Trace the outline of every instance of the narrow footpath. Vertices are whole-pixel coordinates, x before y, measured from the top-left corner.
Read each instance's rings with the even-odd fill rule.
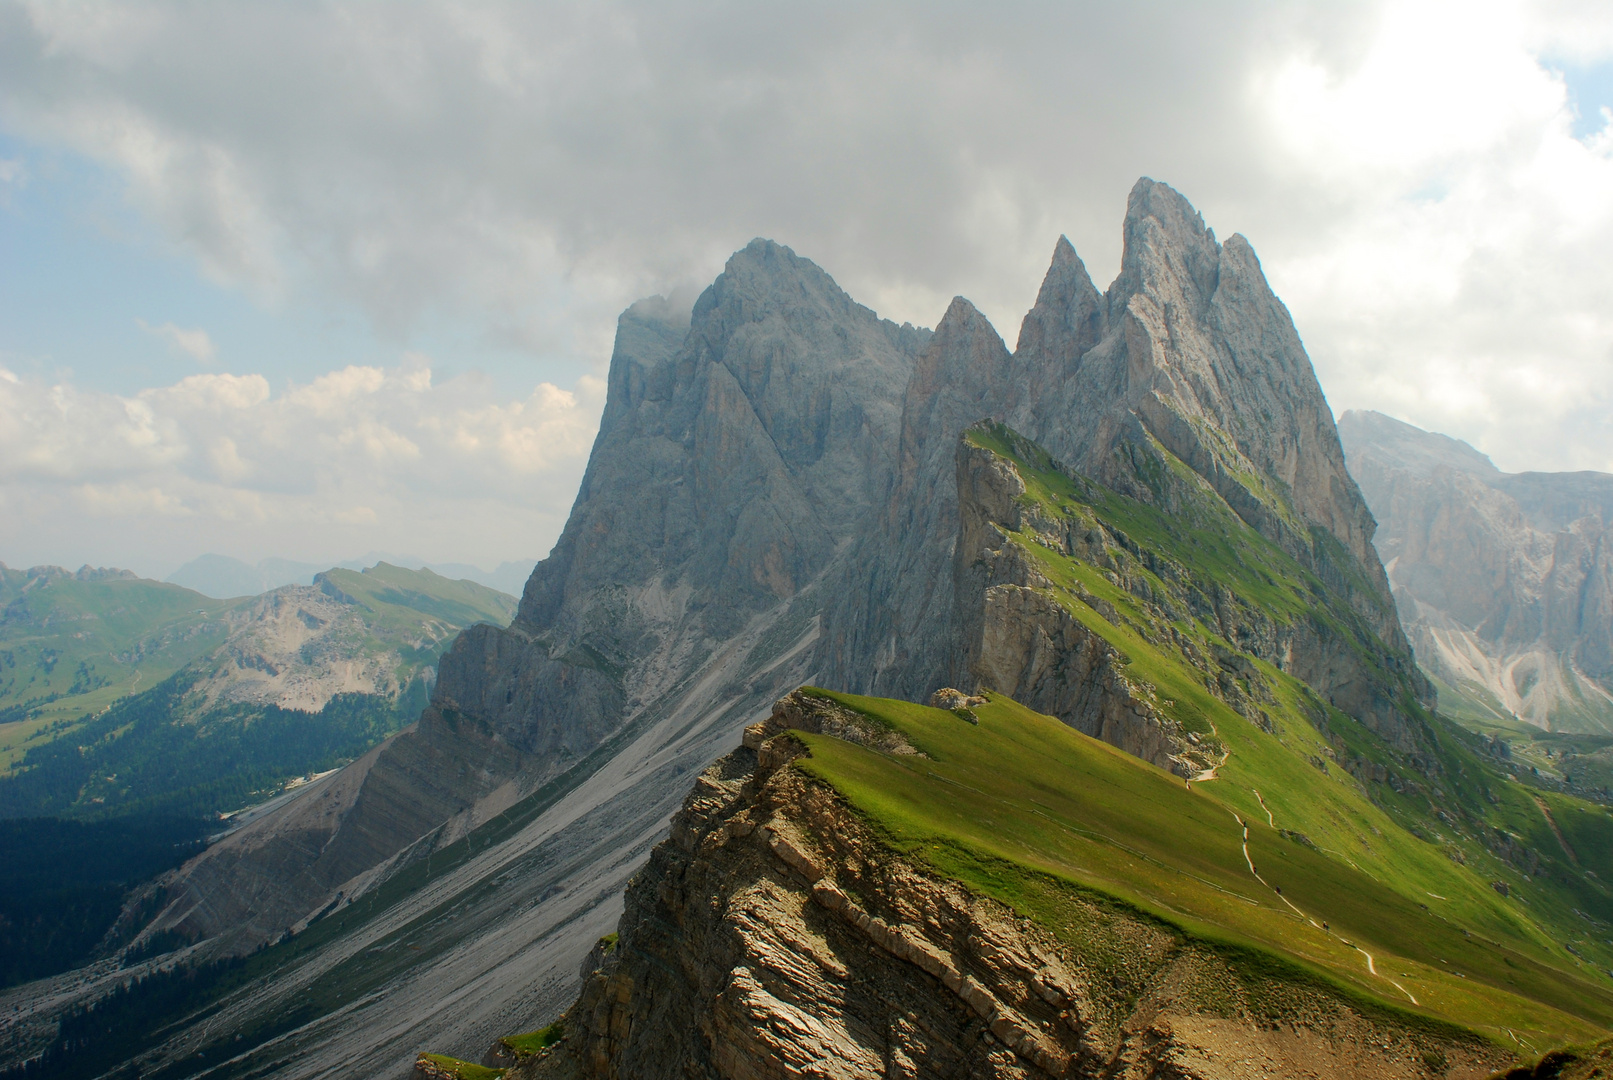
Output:
[[[1377,971],[1374,956],[1358,945],[1333,933],[1330,929],[1305,913],[1260,875],[1252,860],[1248,845],[1249,831],[1247,823],[1234,811],[1230,811],[1240,827],[1242,851],[1251,875],[1307,923],[1348,947],[1360,952],[1365,959],[1368,971],[1373,977],[1381,979],[1393,986],[1408,998],[1413,1005],[1420,1005],[1415,996],[1395,980]],[[1272,815],[1257,792],[1255,792],[1270,821]],[[1270,823],[1275,827],[1274,819]]]

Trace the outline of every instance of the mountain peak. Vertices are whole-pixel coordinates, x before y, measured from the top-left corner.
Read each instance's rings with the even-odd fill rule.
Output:
[[[1373,410],[1348,410],[1340,417],[1337,424],[1341,439],[1351,457],[1368,452],[1390,453],[1401,462],[1426,468],[1443,465],[1465,472],[1495,475],[1500,473],[1490,458],[1464,441],[1428,431]]]
[[[1221,246],[1201,215],[1178,190],[1143,176],[1130,192],[1123,229],[1124,245],[1121,271],[1108,295],[1111,317],[1140,290],[1167,291],[1169,300],[1190,305],[1188,310],[1202,310],[1216,290]]]
[[[1103,298],[1094,285],[1085,266],[1066,237],[1061,235],[1055,247],[1051,263],[1042,284],[1035,304],[1023,319],[1015,354],[1047,361],[1076,361],[1102,338],[1105,326]]]

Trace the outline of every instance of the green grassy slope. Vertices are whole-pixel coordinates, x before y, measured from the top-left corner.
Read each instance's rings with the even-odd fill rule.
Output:
[[[427,569],[413,571],[382,562],[361,572],[338,568],[322,573],[319,577],[363,608],[366,638],[361,648],[372,654],[389,652],[397,654],[399,683],[405,685],[421,666],[432,666],[443,649],[462,628],[480,622],[507,625],[513,617],[518,603],[516,598],[471,581],[445,578]]]
[[[190,662],[220,646],[225,637],[224,615],[245,601],[212,599],[178,586],[143,579],[79,577],[56,569],[38,573],[0,568],[0,771],[32,746],[55,737],[123,697],[157,685]]]
[[[341,568],[327,571],[320,575],[366,606],[375,615],[370,621],[378,636],[417,628],[425,615],[459,627],[481,621],[505,624],[513,618],[517,604],[516,598],[472,581],[446,578],[428,569],[410,570],[381,562],[360,572]]]
[[[996,694],[975,710],[979,725],[968,724],[950,712],[901,702],[816,691],[900,730],[928,759],[881,754],[824,736],[802,735],[812,753],[796,765],[835,786],[898,850],[1009,904],[1058,931],[1058,888],[1095,891],[1176,927],[1184,936],[1211,945],[1257,977],[1319,978],[1371,1007],[1396,1009],[1458,1024],[1521,1050],[1594,1037],[1613,1024],[1613,989],[1551,956],[1526,926],[1505,917],[1488,926],[1423,904],[1402,881],[1386,881],[1339,856],[1284,836],[1225,779],[1190,784]]]
[[[69,969],[92,957],[132,885],[167,865],[147,859],[133,870],[110,871],[127,863],[128,836],[177,830],[187,839],[218,830],[217,815],[260,803],[295,778],[345,764],[415,719],[428,700],[428,671],[459,629],[476,621],[508,622],[516,599],[472,583],[380,564],[363,572],[331,571],[327,583],[353,605],[319,649],[348,658],[378,658],[394,672],[401,694],[339,693],[316,712],[211,697],[191,690],[225,668],[219,647],[253,649],[259,600],[214,601],[174,585],[106,576],[0,572],[6,606],[0,620],[0,666],[10,659],[18,694],[56,687],[69,663],[98,674],[90,687],[18,710],[33,715],[0,731],[13,745],[0,767],[0,813],[9,848],[25,864],[0,891],[0,947],[8,932],[21,943],[0,967],[0,985]],[[35,874],[49,838],[64,833],[88,838],[73,858],[100,876]]]
[[[1007,430],[969,432],[970,440],[1011,460],[1028,486],[1024,499],[1047,517],[1098,524],[1120,542],[1103,552],[1113,570],[1053,551],[1028,531],[1011,539],[1036,556],[1064,607],[1126,654],[1132,679],[1159,687],[1169,709],[1189,730],[1211,728],[1231,753],[1220,774],[1225,799],[1247,817],[1264,817],[1268,807],[1280,827],[1306,834],[1319,846],[1448,914],[1494,929],[1523,926],[1548,954],[1602,978],[1613,965],[1613,867],[1582,864],[1564,847],[1540,806],[1558,794],[1523,785],[1490,754],[1486,740],[1403,699],[1402,706],[1419,717],[1416,754],[1401,754],[1352,719],[1324,705],[1307,686],[1252,656],[1239,685],[1272,722],[1270,733],[1229,707],[1185,651],[1236,653],[1207,620],[1175,605],[1174,615],[1143,599],[1219,590],[1252,600],[1277,622],[1307,618],[1333,627],[1370,661],[1383,647],[1321,582],[1246,526],[1207,489],[1199,502],[1168,514],[1061,471],[1048,457]],[[1597,804],[1571,800],[1577,814],[1613,835],[1613,815]],[[1114,607],[1112,621],[1071,590],[1076,583]],[[1192,475],[1166,455],[1167,467]]]
[[[1047,578],[1043,591],[1122,656],[1124,673],[1171,718],[1228,754],[1213,778],[1187,784],[998,699],[997,723],[975,731],[915,706],[860,704],[916,728],[910,735],[959,772],[917,772],[852,749],[826,746],[813,764],[905,843],[1014,861],[1125,897],[1179,923],[1283,953],[1368,992],[1472,1027],[1526,1052],[1613,1025],[1613,817],[1605,807],[1512,778],[1485,739],[1421,708],[1392,655],[1360,616],[1317,577],[1242,522],[1197,476],[1159,447],[1151,467],[1174,474],[1169,512],[1066,472],[1038,448],[1001,426],[970,429],[968,441],[1011,462],[1025,483],[1023,528],[1009,537]],[[1402,752],[1319,698],[1310,687],[1221,638],[1216,610],[1232,603],[1274,628],[1322,633],[1341,645],[1412,720],[1413,752]],[[1248,871],[1238,821],[1249,826],[1249,861],[1307,917],[1301,918]],[[1345,938],[1373,953],[1376,977]],[[964,745],[992,735],[997,747]]]
[[[287,779],[349,761],[414,719],[426,702],[426,677],[441,651],[463,627],[477,621],[508,622],[516,600],[480,585],[382,564],[363,571],[333,570],[321,576],[352,604],[359,617],[324,645],[352,656],[380,657],[392,667],[403,692],[398,700],[378,694],[339,694],[317,713],[242,703],[211,704],[188,693],[218,665],[211,652],[196,656],[146,690],[118,695],[105,706],[17,740],[12,767],[0,780],[0,817],[56,814],[101,816],[142,810],[200,816],[234,810],[275,793]],[[70,579],[37,584],[22,596],[33,619],[27,625],[38,655],[81,650],[89,666],[118,664],[118,654],[106,653],[108,642],[178,638],[189,624],[174,617],[203,619],[210,610],[231,618],[231,642],[252,632],[251,605],[257,601],[210,601],[175,586],[125,579],[84,582]],[[203,623],[210,630],[183,638],[193,649],[223,643],[222,623]],[[184,654],[172,649],[165,655],[171,663]],[[185,608],[193,600],[213,607]],[[123,684],[101,688],[111,694]]]
[[[0,567],[0,728],[0,773],[27,767],[27,755],[74,732],[86,738],[85,725],[122,700],[162,685],[177,673],[202,676],[210,670],[210,656],[232,634],[251,629],[249,612],[256,599],[214,600],[175,585],[131,578],[13,571]],[[460,629],[475,622],[507,623],[514,614],[516,599],[480,585],[381,563],[364,571],[332,570],[323,576],[359,608],[361,626],[342,646],[357,655],[392,656],[399,686],[408,686],[428,668]]]

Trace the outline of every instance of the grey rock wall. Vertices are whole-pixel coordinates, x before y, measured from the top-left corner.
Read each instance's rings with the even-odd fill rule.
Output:
[[[393,872],[459,836],[581,762],[612,734],[694,704],[716,713],[762,707],[801,679],[800,665],[777,660],[813,632],[821,583],[889,491],[900,436],[901,396],[928,332],[889,323],[850,299],[821,269],[778,244],[757,240],[735,255],[688,316],[657,300],[637,303],[620,317],[601,428],[571,517],[551,556],[536,567],[510,627],[478,626],[460,636],[441,660],[431,703],[417,726],[396,737],[319,794],[316,814],[305,797],[263,818],[246,834],[186,865],[167,884],[184,902],[170,908],[162,923],[241,952],[375,888]]]
[[[826,611],[820,665],[827,685],[921,700],[939,686],[968,681],[950,585],[957,521],[953,451],[961,431],[980,419],[1005,420],[1073,469],[1134,497],[1167,507],[1185,496],[1161,461],[1164,450],[1195,470],[1249,525],[1293,555],[1347,600],[1385,644],[1393,675],[1427,703],[1433,691],[1415,669],[1372,538],[1374,521],[1346,466],[1333,418],[1290,317],[1267,283],[1251,247],[1240,235],[1221,244],[1179,192],[1145,177],[1132,189],[1125,222],[1122,270],[1105,294],[1099,294],[1074,250],[1063,237],[1012,355],[973,306],[956,299],[918,364],[903,399],[902,454],[888,504],[853,562],[854,574]],[[1328,696],[1404,744],[1416,721],[1399,704],[1399,687],[1385,688],[1340,651],[1300,666],[1324,672],[1340,692]]]
[[[233,847],[182,868],[170,886],[187,897],[186,929],[242,949],[374,889],[396,871],[467,832],[625,739],[675,739],[692,724],[723,731],[802,681],[923,700],[938,686],[968,682],[969,647],[959,622],[994,611],[1001,641],[1012,636],[1010,596],[959,609],[953,562],[960,531],[956,447],[963,429],[986,416],[1009,420],[1082,472],[1164,504],[1174,496],[1155,467],[1166,450],[1196,469],[1251,525],[1300,555],[1374,617],[1391,656],[1411,664],[1370,539],[1372,522],[1344,465],[1328,410],[1291,323],[1240,237],[1221,246],[1180,194],[1146,179],[1131,193],[1122,275],[1101,295],[1064,239],[1012,353],[973,305],[956,299],[934,334],[885,321],[850,299],[819,267],[762,239],[739,251],[686,316],[658,300],[638,303],[620,318],[602,425],[570,519],[552,554],[533,571],[511,626],[467,631],[442,659],[432,703],[419,723],[317,792],[264,817]],[[265,897],[262,913],[248,918],[233,897]],[[1340,686],[1362,674],[1338,671]]]
[[[953,605],[951,563],[959,516],[953,461],[957,440],[966,427],[985,416],[999,416],[1012,396],[1019,368],[992,326],[971,303],[955,297],[915,367],[904,393],[896,468],[887,499],[857,539],[826,613],[825,633],[819,647],[824,684],[920,701],[947,681],[955,666],[956,637],[951,626]]]
[[[1477,715],[1503,719],[1513,716],[1541,726],[1565,730],[1613,732],[1613,476],[1595,472],[1506,474],[1468,444],[1371,412],[1347,412],[1338,423],[1353,469],[1382,527],[1376,539],[1420,662],[1442,681]]]

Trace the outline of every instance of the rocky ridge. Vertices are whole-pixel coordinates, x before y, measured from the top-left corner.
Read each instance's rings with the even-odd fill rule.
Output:
[[[1128,199],[1122,270],[1107,292],[1099,295],[1078,256],[1063,238],[1012,354],[968,301],[956,299],[917,364],[903,400],[902,451],[889,505],[864,538],[825,618],[821,658],[825,682],[859,691],[921,700],[938,685],[968,682],[951,585],[958,512],[953,454],[962,431],[981,418],[1007,422],[1072,469],[1124,494],[1167,509],[1196,500],[1205,484],[1242,519],[1341,594],[1381,641],[1387,666],[1354,664],[1345,649],[1325,645],[1326,661],[1309,664],[1314,688],[1338,708],[1405,742],[1415,739],[1418,709],[1432,702],[1432,691],[1413,663],[1371,538],[1375,524],[1345,464],[1332,417],[1285,307],[1272,293],[1246,240],[1234,234],[1223,246],[1183,197],[1165,185],[1143,178]],[[1191,477],[1169,467],[1167,458],[1187,465]]]
[[[1452,692],[1448,708],[1469,707],[1479,718],[1518,719],[1552,730],[1613,733],[1613,530],[1613,476],[1600,473],[1503,473],[1470,445],[1370,412],[1347,412],[1338,423],[1352,468],[1382,525],[1376,542],[1388,569],[1396,601],[1422,664]]]
[[[241,952],[353,904],[409,865],[459,839],[584,761],[603,741],[693,707],[705,722],[739,726],[801,673],[780,661],[815,633],[819,583],[884,488],[895,449],[898,396],[926,332],[885,322],[847,297],[822,270],[774,243],[758,240],[740,252],[687,316],[658,301],[642,301],[621,316],[602,425],[571,516],[552,554],[535,569],[510,626],[477,625],[462,633],[439,662],[432,699],[418,722],[348,771],[198,858],[168,886],[179,895],[151,929],[174,929]]]
[[[187,693],[187,706],[198,711],[219,705],[254,704],[317,712],[336,695],[346,693],[378,694],[395,700],[415,679],[423,679],[428,688],[437,676],[432,660],[478,612],[461,611],[455,619],[420,611],[393,650],[374,649],[376,612],[342,587],[366,583],[365,574],[377,577],[413,575],[382,563],[358,575],[350,571],[320,572],[311,586],[281,586],[230,610],[223,618],[228,635],[220,649],[203,663],[204,674]],[[507,609],[489,589],[475,596],[489,614]]]
[[[1080,924],[1080,951],[1003,906],[923,871],[886,847],[829,787],[787,766],[806,751],[791,730],[836,731],[854,742],[869,737],[824,700],[800,692],[783,700],[768,721],[747,729],[743,745],[704,773],[627,895],[618,948],[586,978],[581,998],[558,1022],[564,1039],[506,1072],[508,1080],[560,1077],[685,1077],[1169,1076],[1187,1078],[1267,1074],[1348,1077],[1423,1077],[1434,1060],[1442,1076],[1486,1076],[1508,1059],[1492,1046],[1363,1014],[1317,987],[1252,985],[1223,959],[1160,925],[1086,900],[1073,901],[1067,916]]]
[[[1049,595],[1052,584],[1022,547],[1010,542],[1008,536],[1026,531],[1051,548],[1070,553],[1072,535],[1063,523],[1047,519],[1035,504],[1023,499],[1027,487],[1012,461],[965,440],[960,440],[957,454],[960,530],[955,553],[954,590],[967,670],[976,684],[994,689],[1156,765],[1190,779],[1213,770],[1223,755],[1218,744],[1194,739],[1158,707],[1158,693],[1126,676],[1123,654]],[[1119,620],[1111,604],[1083,592],[1083,600],[1112,620]],[[1081,536],[1082,548],[1102,547],[1101,536]]]
[[[1356,720],[1396,750],[1435,768],[1425,749],[1437,741],[1425,715],[1401,717],[1391,694],[1409,694],[1402,655],[1377,637],[1372,622],[1296,560],[1249,528],[1201,478],[1196,496],[1191,472],[1167,455],[1182,481],[1167,513],[1067,470],[1043,449],[1004,425],[981,423],[966,430],[956,452],[960,530],[952,573],[963,668],[970,678],[1184,777],[1211,775],[1223,751],[1214,732],[1185,729],[1181,710],[1162,705],[1161,690],[1133,670],[1120,639],[1131,633],[1237,713],[1269,732],[1275,730],[1277,708],[1270,679],[1257,668],[1260,661],[1312,688],[1329,687],[1332,707],[1351,702]],[[1325,700],[1313,694],[1305,707],[1313,724],[1327,728]],[[1071,601],[1103,621],[1088,626]]]
[[[422,786],[424,814],[374,817],[389,799],[353,797],[324,818],[332,831],[307,833],[287,816],[258,823],[263,835],[301,836],[269,877],[319,882],[287,895],[283,927],[359,894],[574,767],[609,736],[698,696],[739,723],[788,687],[763,675],[769,656],[732,650],[739,633],[776,625],[770,648],[811,643],[818,682],[921,699],[941,685],[977,686],[954,583],[959,524],[957,439],[982,416],[1013,415],[1108,485],[1168,508],[1209,488],[1251,526],[1317,570],[1381,633],[1380,665],[1364,670],[1351,650],[1300,638],[1274,660],[1305,672],[1329,702],[1405,744],[1416,736],[1406,702],[1425,694],[1381,585],[1367,513],[1346,473],[1326,408],[1291,324],[1241,237],[1220,246],[1185,200],[1166,186],[1143,179],[1130,196],[1122,274],[1102,297],[1063,240],[1013,354],[967,300],[956,299],[933,334],[881,321],[790,250],[759,240],[737,254],[685,320],[660,302],[641,302],[621,317],[599,437],[570,519],[552,555],[537,566],[510,627],[474,626],[441,659],[434,696],[418,727],[388,744],[371,767],[376,791]],[[1087,714],[1142,715],[1144,700],[1113,678],[1047,707],[1073,724],[1094,724]],[[1191,742],[1117,722],[1095,727],[1180,770],[1211,765]],[[452,774],[424,775],[431,759],[455,763]],[[1168,457],[1190,466],[1189,481],[1163,465]],[[303,872],[347,850],[328,873]],[[703,676],[723,656],[724,684]],[[225,874],[207,890],[233,890]]]

